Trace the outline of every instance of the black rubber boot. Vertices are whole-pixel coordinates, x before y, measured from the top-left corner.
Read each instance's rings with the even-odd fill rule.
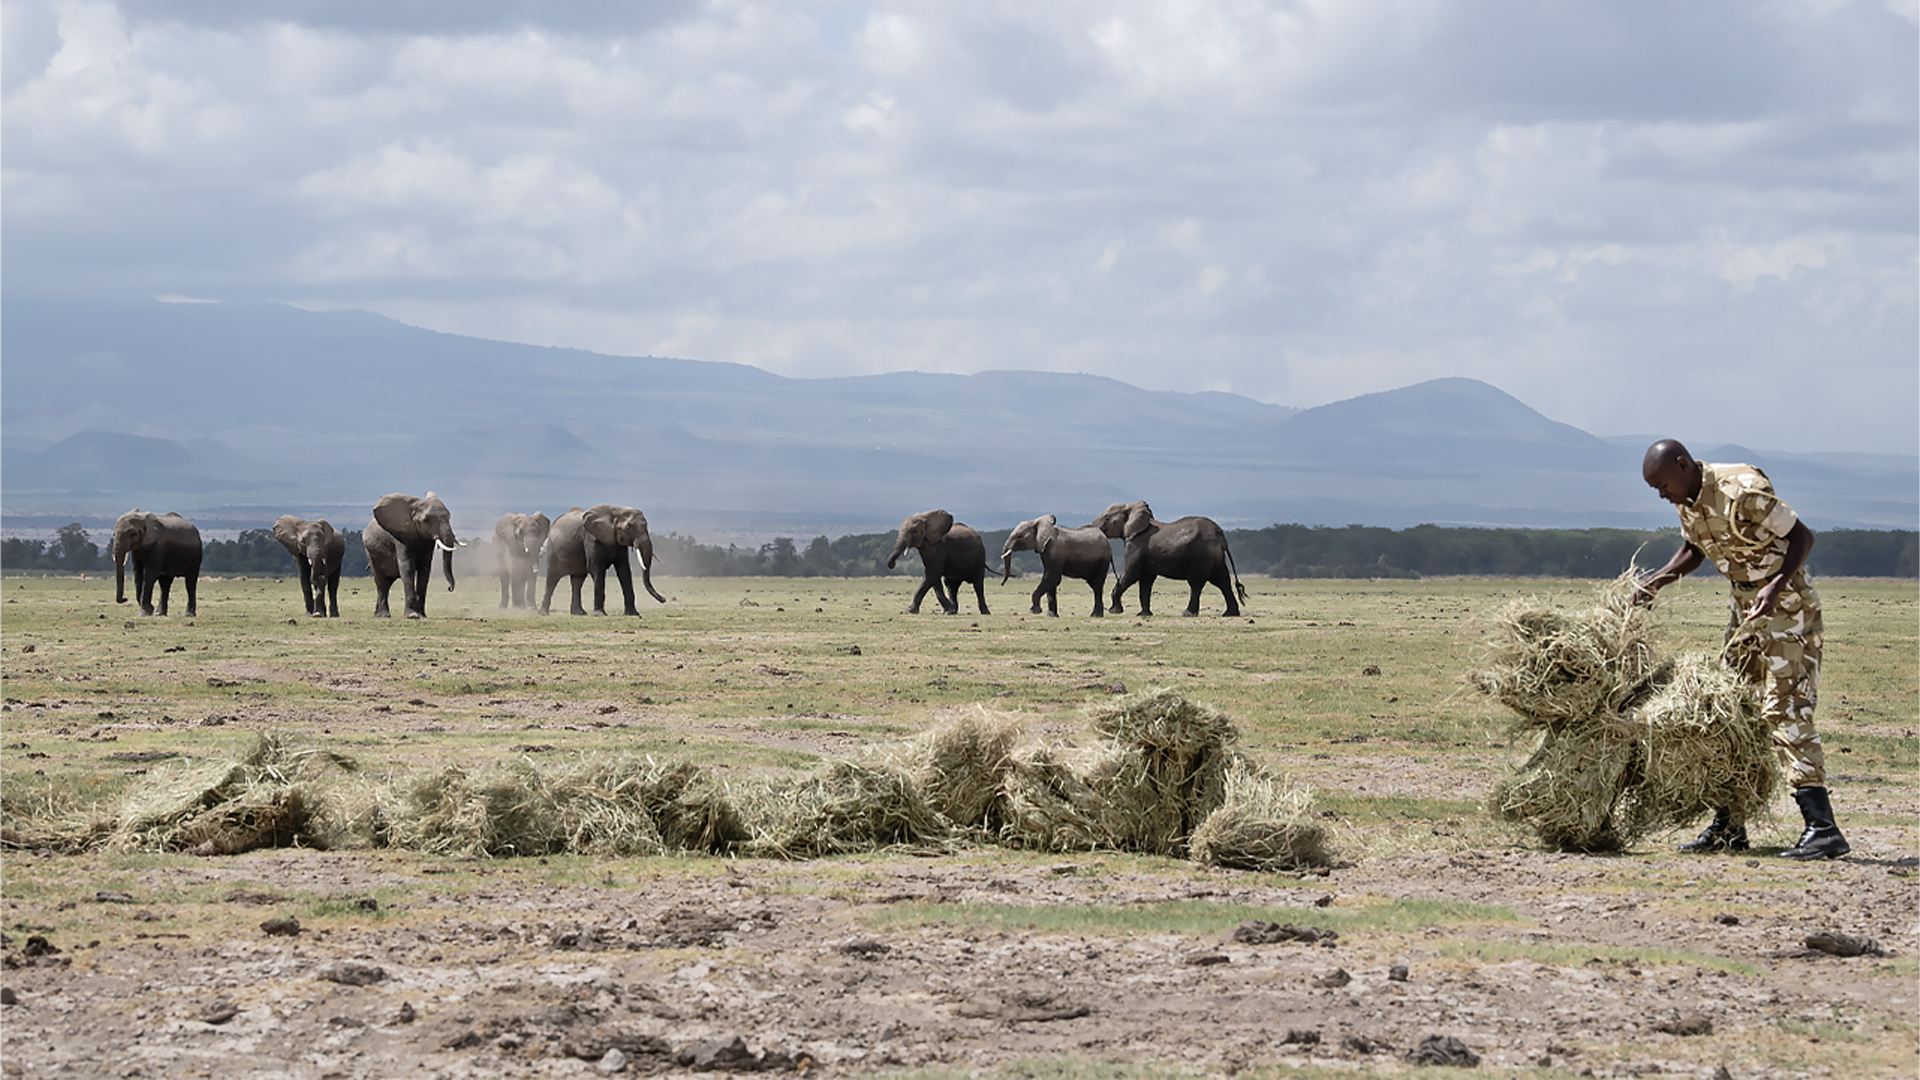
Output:
[[[1793,796],[1801,811],[1805,824],[1805,829],[1796,846],[1780,853],[1782,858],[1799,860],[1832,859],[1848,854],[1851,847],[1834,822],[1827,789],[1823,787],[1802,787],[1794,790]]]
[[[1679,846],[1677,850],[1683,853],[1703,853],[1719,851],[1746,851],[1750,847],[1744,825],[1735,825],[1731,823],[1729,810],[1716,809],[1712,822],[1693,841]]]

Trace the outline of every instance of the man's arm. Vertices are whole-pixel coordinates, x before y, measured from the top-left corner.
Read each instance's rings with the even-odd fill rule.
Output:
[[[1682,545],[1662,568],[1641,585],[1635,596],[1635,603],[1651,606],[1658,590],[1698,569],[1704,561],[1704,554],[1689,542],[1683,541]]]
[[[1744,618],[1751,619],[1771,614],[1775,608],[1779,592],[1784,588],[1786,583],[1804,564],[1814,543],[1814,535],[1804,521],[1797,521],[1787,535],[1788,544],[1781,568],[1758,593]]]

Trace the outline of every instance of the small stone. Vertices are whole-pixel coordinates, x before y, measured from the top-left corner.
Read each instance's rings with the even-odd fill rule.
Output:
[[[1717,924],[1729,926],[1735,926],[1739,925],[1741,921],[1738,916],[1728,913],[1722,913],[1715,916],[1714,920]]]
[[[355,900],[355,906],[359,911],[372,912],[379,910],[379,905],[377,899],[372,897],[362,897]]]
[[[1334,897],[1330,894],[1324,894],[1313,900],[1313,905],[1317,908],[1326,908],[1331,906],[1334,901]]]
[[[387,974],[383,968],[373,964],[354,960],[338,960],[326,964],[315,970],[313,977],[347,986],[367,986],[387,979]]]
[[[1855,957],[1863,955],[1882,956],[1887,954],[1877,941],[1839,933],[1823,931],[1810,935],[1803,940],[1807,948],[1841,957]]]
[[[10,987],[0,987],[0,1006],[10,1006],[18,1004],[18,998],[15,991]]]
[[[1361,669],[1362,676],[1378,676],[1382,674],[1381,669],[1378,665],[1368,664]]]
[[[1337,967],[1334,971],[1315,980],[1313,985],[1318,988],[1331,989],[1336,989],[1347,986],[1353,981],[1351,975],[1343,969]]]
[[[102,890],[95,893],[94,901],[98,903],[108,903],[129,904],[135,902],[133,897],[129,893]]]
[[[854,656],[858,656],[862,655],[862,650],[860,645],[851,645],[848,650],[848,654]]]
[[[1480,1058],[1458,1039],[1452,1036],[1428,1035],[1415,1050],[1409,1052],[1404,1058],[1407,1062],[1418,1065],[1433,1065],[1474,1067],[1480,1063]]]
[[[416,1017],[416,1011],[410,1002],[402,1002],[396,1011],[394,1019],[395,1023],[403,1025],[412,1023]]]
[[[204,1006],[191,1015],[191,1019],[213,1025],[221,1025],[227,1023],[239,1014],[240,1010],[236,1004],[229,1000],[219,999]]]
[[[1315,1045],[1321,1043],[1321,1034],[1318,1030],[1306,1029],[1290,1029],[1282,1040],[1282,1044]]]
[[[1188,956],[1184,961],[1187,966],[1203,967],[1225,965],[1230,963],[1230,958],[1222,953],[1202,953]]]
[[[596,1066],[597,1070],[601,1073],[610,1075],[624,1071],[628,1065],[627,1055],[620,1049],[616,1047],[607,1051],[600,1059]]]
[[[1699,1013],[1681,1013],[1652,1025],[1656,1031],[1679,1036],[1693,1036],[1711,1034],[1713,1025],[1709,1017]]]
[[[1409,968],[1403,964],[1394,964],[1389,967],[1387,975],[1388,980],[1392,982],[1407,982],[1409,978]]]
[[[259,924],[262,931],[269,936],[297,936],[301,931],[301,927],[297,917],[267,919]]]

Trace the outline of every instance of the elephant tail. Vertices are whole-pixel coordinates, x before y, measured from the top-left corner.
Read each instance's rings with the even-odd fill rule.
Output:
[[[1238,578],[1236,565],[1229,546],[1223,542],[1223,548],[1227,557],[1233,578],[1235,588],[1242,603],[1250,602],[1250,595]]]

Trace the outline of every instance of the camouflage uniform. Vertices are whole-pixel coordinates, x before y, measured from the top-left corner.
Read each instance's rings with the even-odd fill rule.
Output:
[[[1781,568],[1788,546],[1787,535],[1798,520],[1790,505],[1778,498],[1764,472],[1746,464],[1701,464],[1702,484],[1698,497],[1678,509],[1683,537],[1732,581],[1731,616],[1727,634],[1749,680],[1762,686],[1763,711],[1772,724],[1774,741],[1791,787],[1824,787],[1824,754],[1813,720],[1817,697],[1823,633],[1820,601],[1802,566],[1779,591],[1773,613],[1748,623],[1743,620],[1759,591]]]

